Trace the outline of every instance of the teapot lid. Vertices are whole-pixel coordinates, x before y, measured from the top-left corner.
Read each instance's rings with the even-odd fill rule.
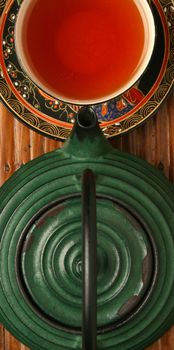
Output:
[[[82,203],[79,194],[72,197],[68,196],[44,208],[42,213],[34,217],[30,224],[21,234],[21,243],[18,247],[16,263],[16,273],[21,290],[26,301],[39,316],[47,322],[55,327],[65,330],[70,333],[81,333],[82,315],[82,236],[81,209]],[[137,214],[123,204],[111,197],[100,196],[97,200],[97,229],[98,245],[97,274],[98,289],[97,308],[98,332],[105,332],[121,325],[138,313],[149,297],[156,275],[155,249],[152,242],[152,235],[148,228]]]

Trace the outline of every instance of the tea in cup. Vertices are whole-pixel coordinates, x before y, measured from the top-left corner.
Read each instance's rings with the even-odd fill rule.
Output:
[[[129,89],[140,77],[147,67],[153,51],[155,39],[155,27],[153,15],[147,1],[137,0],[65,0],[24,0],[19,11],[15,29],[15,42],[17,54],[21,65],[33,82],[50,95],[67,103],[83,105],[100,103],[112,99]]]

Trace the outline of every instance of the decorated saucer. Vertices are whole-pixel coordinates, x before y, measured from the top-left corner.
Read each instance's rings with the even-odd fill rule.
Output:
[[[153,55],[147,68],[137,83],[131,88],[120,96],[102,104],[98,104],[93,106],[97,114],[102,129],[106,137],[110,138],[124,133],[138,126],[153,114],[155,113],[172,89],[174,80],[174,6],[171,0],[149,0],[156,26],[156,41]],[[28,126],[45,135],[63,141],[68,137],[71,130],[80,106],[66,104],[54,98],[38,87],[33,83],[23,70],[18,61],[15,48],[14,27],[22,0],[0,0],[1,21],[0,44],[0,67],[1,71],[0,82],[0,92],[1,100],[14,115]]]

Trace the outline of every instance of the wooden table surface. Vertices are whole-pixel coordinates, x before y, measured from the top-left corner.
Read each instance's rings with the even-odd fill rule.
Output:
[[[168,178],[174,182],[174,93],[160,109],[157,115],[150,119],[142,126],[128,134],[113,140],[114,146],[120,149],[134,154],[145,159],[156,167],[163,171]],[[53,140],[48,139],[33,132],[19,122],[0,104],[0,184],[1,184],[18,169],[21,165],[42,154],[62,146],[62,144]],[[0,350],[28,350],[28,348],[21,344],[1,326],[0,329]],[[174,327],[153,345],[147,349],[149,350],[174,350]]]

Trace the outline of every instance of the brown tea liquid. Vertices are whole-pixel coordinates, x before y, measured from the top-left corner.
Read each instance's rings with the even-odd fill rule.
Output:
[[[133,0],[40,0],[35,0],[28,11],[25,22],[23,26],[23,43],[28,61],[38,79],[46,86],[50,89],[54,91],[54,95],[60,95],[68,99],[75,99],[86,100],[99,98],[113,93],[130,79],[139,64],[143,52],[145,35],[143,21],[139,12]]]

